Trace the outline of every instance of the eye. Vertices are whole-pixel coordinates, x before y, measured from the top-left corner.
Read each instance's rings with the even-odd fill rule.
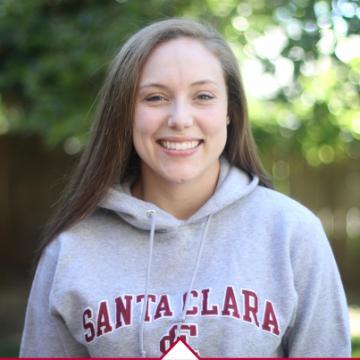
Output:
[[[198,94],[196,98],[199,100],[204,101],[210,100],[214,99],[214,96],[208,93],[201,93],[199,94]]]
[[[157,94],[153,95],[151,95],[146,97],[145,99],[147,102],[151,102],[153,103],[166,101],[166,98],[164,96]]]

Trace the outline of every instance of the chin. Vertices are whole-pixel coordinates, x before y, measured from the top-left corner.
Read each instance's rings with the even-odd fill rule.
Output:
[[[190,182],[196,179],[197,178],[196,174],[179,174],[171,176],[166,176],[165,179],[167,181],[174,184],[175,185],[179,185],[184,184],[188,182]]]
[[[190,178],[182,176],[183,177],[178,177],[166,178],[165,180],[169,182],[174,184],[175,185],[179,185],[184,184],[192,180],[192,178]]]

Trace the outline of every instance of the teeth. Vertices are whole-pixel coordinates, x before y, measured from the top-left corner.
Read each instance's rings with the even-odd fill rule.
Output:
[[[179,142],[161,141],[160,140],[161,145],[165,148],[171,150],[187,150],[192,149],[198,146],[200,142],[201,141],[193,141]]]

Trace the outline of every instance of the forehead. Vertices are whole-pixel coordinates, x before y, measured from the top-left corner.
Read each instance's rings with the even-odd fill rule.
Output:
[[[223,72],[220,60],[200,41],[192,38],[182,37],[168,41],[157,46],[151,51],[143,67],[141,75],[140,82],[154,78],[154,80],[173,78],[175,75],[184,79],[190,79],[194,80],[202,78],[209,78],[223,82],[224,78]]]

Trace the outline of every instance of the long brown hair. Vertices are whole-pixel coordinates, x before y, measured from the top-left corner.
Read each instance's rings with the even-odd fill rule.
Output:
[[[237,61],[231,50],[219,33],[210,27],[191,20],[183,19],[170,19],[154,23],[142,29],[136,33],[125,43],[116,56],[111,65],[107,76],[100,92],[98,108],[91,131],[90,139],[70,180],[57,206],[56,212],[46,227],[41,250],[56,236],[93,212],[107,191],[114,183],[123,181],[125,176],[139,168],[139,159],[136,154],[132,142],[132,126],[137,88],[142,68],[151,51],[158,45],[167,41],[181,37],[188,37],[196,39],[206,46],[220,61],[223,69],[228,93],[228,112],[230,119],[230,124],[228,128],[228,136],[224,152],[231,164],[240,168],[252,175],[257,175],[264,186],[270,186],[270,182],[265,174],[259,161],[250,128],[248,118],[246,100],[241,81]]]

